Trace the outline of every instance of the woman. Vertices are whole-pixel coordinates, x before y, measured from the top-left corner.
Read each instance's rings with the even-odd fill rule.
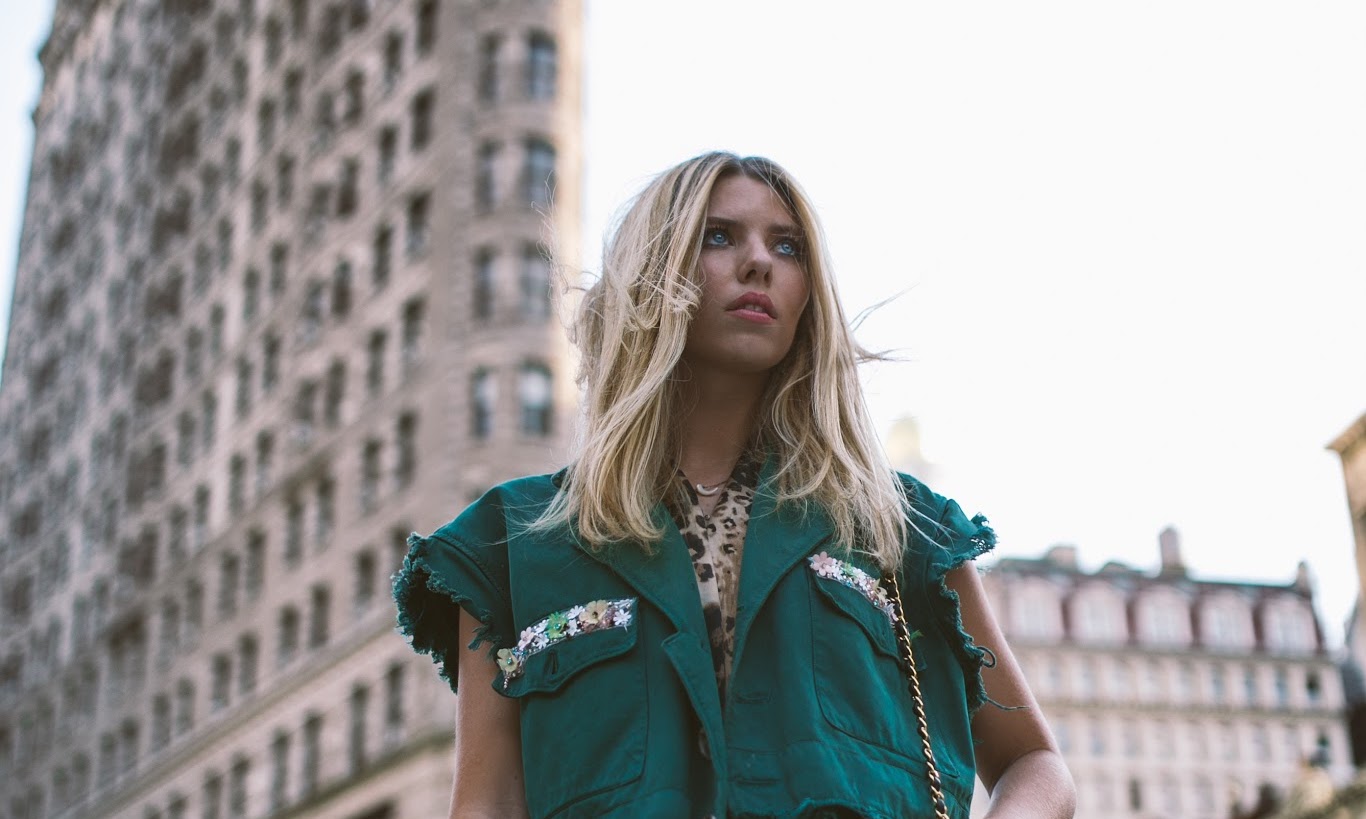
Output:
[[[855,371],[859,353],[838,302],[811,203],[785,171],[766,159],[711,153],[684,162],[656,178],[633,202],[609,245],[601,278],[587,293],[575,330],[585,405],[584,430],[571,466],[554,475],[524,478],[498,486],[429,538],[416,537],[395,586],[401,628],[459,692],[453,816],[660,817],[751,816],[966,817],[976,772],[990,790],[992,818],[1072,816],[1072,780],[986,602],[972,559],[995,544],[986,522],[889,467],[869,423]]]

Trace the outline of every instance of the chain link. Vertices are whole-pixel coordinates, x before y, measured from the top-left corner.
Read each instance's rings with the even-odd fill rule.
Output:
[[[889,583],[897,622],[897,638],[901,649],[902,659],[906,665],[909,690],[913,698],[913,708],[917,723],[917,729],[922,746],[936,819],[950,819],[942,789],[941,779],[934,757],[918,675],[908,622],[904,610],[901,594],[895,571],[885,576]]]

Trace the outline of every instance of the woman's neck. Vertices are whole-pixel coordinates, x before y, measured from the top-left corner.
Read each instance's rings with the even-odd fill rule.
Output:
[[[680,467],[691,482],[712,485],[723,482],[728,478],[744,450],[751,442],[767,381],[766,375],[711,373],[704,377],[694,377],[685,382],[683,414],[680,425],[681,442]]]

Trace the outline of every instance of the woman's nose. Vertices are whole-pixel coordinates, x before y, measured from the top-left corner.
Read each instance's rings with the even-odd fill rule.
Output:
[[[767,281],[771,273],[773,260],[770,251],[763,242],[751,242],[746,245],[747,251],[740,272],[740,280],[747,282],[755,278]]]

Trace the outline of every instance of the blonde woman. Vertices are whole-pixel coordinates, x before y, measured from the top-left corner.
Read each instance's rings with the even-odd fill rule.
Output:
[[[609,243],[601,277],[587,293],[573,334],[582,354],[583,433],[571,465],[557,473],[503,483],[427,538],[416,537],[394,588],[401,628],[459,692],[453,817],[966,817],[977,775],[991,793],[990,817],[1071,817],[1074,789],[1053,740],[987,605],[972,560],[995,545],[985,521],[890,468],[869,423],[856,372],[860,354],[836,295],[816,215],[794,179],[770,160],[710,152],[660,174],[633,202]]]

